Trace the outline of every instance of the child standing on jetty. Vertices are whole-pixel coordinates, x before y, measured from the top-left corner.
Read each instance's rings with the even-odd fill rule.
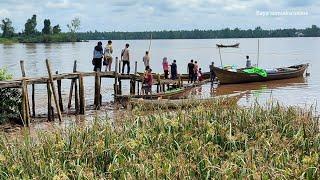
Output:
[[[164,56],[162,64],[163,66],[164,75],[165,79],[168,79],[169,77],[169,64],[166,56],[165,58]]]

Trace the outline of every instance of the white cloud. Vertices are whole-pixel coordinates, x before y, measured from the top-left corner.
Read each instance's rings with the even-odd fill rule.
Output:
[[[6,9],[0,9],[0,17],[11,17],[11,16],[10,12]]]
[[[74,16],[80,17],[82,31],[96,30],[101,31],[108,31],[112,30],[121,31],[135,31],[158,30],[183,29],[219,29],[229,27],[231,28],[238,27],[242,29],[253,28],[260,26],[263,28],[281,28],[290,27],[303,28],[312,24],[319,25],[320,13],[320,4],[319,0],[308,0],[304,1],[296,0],[157,0],[96,0],[92,1],[84,0],[50,0],[43,2],[43,0],[0,0],[0,18],[8,16],[13,22],[16,29],[20,31],[24,28],[24,22],[34,14],[37,14],[38,20],[38,28],[42,29],[43,23],[43,19],[50,19],[53,24],[59,24],[66,31],[66,26]],[[309,16],[299,17],[294,17],[268,18],[256,16],[256,10],[261,11],[299,10],[308,11]]]
[[[54,2],[49,1],[46,5],[47,8],[58,9],[63,9],[76,8],[80,8],[84,7],[82,5],[78,3],[74,3],[70,2],[67,0],[62,0],[64,1]]]

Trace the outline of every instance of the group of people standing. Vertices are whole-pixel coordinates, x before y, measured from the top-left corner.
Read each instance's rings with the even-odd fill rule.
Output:
[[[105,66],[105,71],[111,71],[113,56],[112,57],[113,51],[112,42],[110,39],[107,44],[103,50],[102,44],[103,43],[99,41],[95,47],[93,53],[93,58],[92,63],[94,67],[93,71],[101,71],[102,69],[102,65]],[[121,53],[122,69],[122,73],[124,73],[125,67],[126,65],[127,67],[127,74],[131,73],[130,72],[130,59],[129,44],[126,44],[124,49],[123,49]],[[118,58],[117,56],[116,59]]]
[[[92,63],[94,67],[93,71],[102,71],[102,65],[105,66],[105,71],[111,71],[113,58],[113,51],[112,42],[110,39],[104,49],[100,40],[94,48]],[[153,83],[153,79],[152,70],[150,64],[150,60],[149,51],[146,51],[142,59],[145,67],[144,79],[143,84],[144,92],[148,93],[149,91],[151,94],[151,88]],[[162,63],[164,74],[164,79],[170,79],[174,80],[178,78],[177,61],[174,59],[170,65],[167,57],[164,57]],[[202,73],[197,61],[191,60],[188,66],[188,70],[189,78],[188,82],[194,82],[202,80]],[[129,74],[130,72],[130,57],[129,44],[126,44],[124,49],[122,49],[121,53],[122,71],[124,75],[125,65],[127,69],[126,73]],[[170,73],[170,78],[169,76]]]

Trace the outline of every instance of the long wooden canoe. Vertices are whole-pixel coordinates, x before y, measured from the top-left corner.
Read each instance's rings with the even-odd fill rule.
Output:
[[[238,48],[240,44],[241,43],[238,43],[230,45],[217,44],[215,45],[219,48]]]
[[[157,93],[145,95],[115,95],[115,100],[124,106],[126,106],[130,99],[147,99],[151,100],[166,99],[178,99],[185,98],[194,87],[196,87],[200,86],[209,82],[208,80],[204,80],[204,81],[193,83],[188,84],[180,88],[175,89],[164,92]]]
[[[188,81],[189,77],[189,75],[187,74],[181,74],[177,76],[180,76],[181,80],[186,81]],[[202,75],[204,80],[206,80],[210,79],[210,72],[203,72]],[[160,77],[160,79],[164,79],[164,74],[162,74],[152,73],[154,79],[158,79],[156,78]],[[139,72],[138,73],[140,76],[140,81],[144,80],[143,79],[143,73]]]
[[[303,76],[305,72],[309,65],[310,64],[299,64],[301,65],[296,65],[288,67],[282,68],[278,68],[273,72],[267,72],[267,77],[263,77],[257,74],[249,74],[242,71],[244,69],[239,69],[235,72],[218,68],[219,67],[214,67],[214,70],[218,79],[221,85],[222,84],[236,84],[243,83],[256,82],[260,82],[274,80],[287,79],[299,77]]]

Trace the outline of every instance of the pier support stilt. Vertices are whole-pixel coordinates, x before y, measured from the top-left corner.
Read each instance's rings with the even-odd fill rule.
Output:
[[[50,84],[53,95],[56,108],[56,109],[58,116],[59,121],[62,121],[62,116],[60,108],[58,103],[58,99],[56,93],[56,91],[54,85],[52,74],[51,67],[48,59],[46,59],[46,64],[49,77]]]
[[[95,77],[95,92],[94,101],[95,109],[98,110],[100,109],[100,104],[101,106],[100,101],[101,103],[100,97],[101,97],[100,95],[101,91],[100,76],[99,72],[96,72]]]
[[[58,96],[60,109],[63,113],[64,110],[62,96],[62,91],[61,93],[62,89],[61,87],[62,83],[61,80],[57,80],[57,82]],[[59,74],[57,70],[56,73],[57,74]]]
[[[74,86],[76,80],[74,79],[72,79],[71,82],[69,94],[68,105],[68,109],[72,108],[71,107],[72,99],[73,90]],[[77,62],[75,59],[73,68],[73,72],[74,74],[77,70]]]
[[[79,113],[83,115],[85,114],[85,99],[84,86],[83,77],[81,73],[79,76],[79,89],[80,105],[80,109]]]
[[[49,80],[47,83],[47,99],[48,97],[47,102],[47,115],[48,121],[53,121],[52,116],[52,111],[53,113],[52,108],[52,92],[51,90]]]
[[[28,127],[30,123],[29,121],[30,121],[29,103],[28,95],[27,84],[25,79],[23,79],[22,82],[22,117],[24,125]]]

